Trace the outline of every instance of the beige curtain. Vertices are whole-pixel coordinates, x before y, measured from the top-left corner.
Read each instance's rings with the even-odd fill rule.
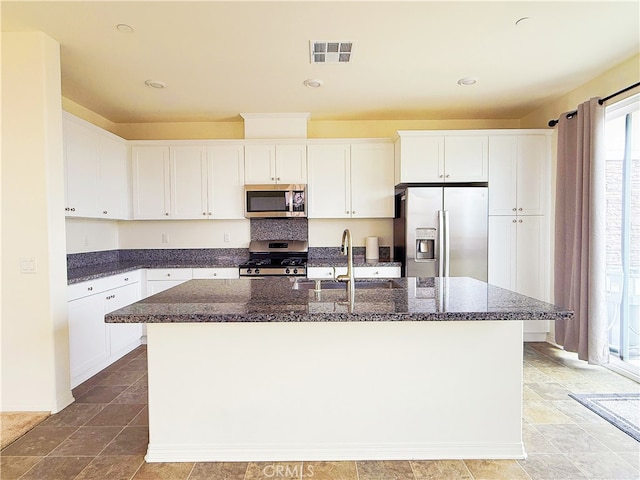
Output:
[[[555,302],[576,312],[573,319],[555,321],[555,341],[569,351],[577,352],[579,358],[593,364],[609,363],[605,292],[605,240],[604,107],[599,104],[596,97],[578,107],[577,113],[568,119],[566,114],[559,116],[558,137],[555,232]]]

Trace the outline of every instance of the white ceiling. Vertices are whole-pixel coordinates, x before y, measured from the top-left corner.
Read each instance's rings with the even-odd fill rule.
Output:
[[[568,92],[640,52],[640,5],[637,0],[625,2],[601,1],[502,1],[498,2],[302,1],[227,1],[60,2],[2,1],[2,31],[43,31],[61,43],[63,96],[115,122],[237,121],[240,112],[310,112],[312,120],[404,119],[519,119],[549,101]],[[310,64],[309,40],[355,41],[351,64]],[[459,87],[457,79],[470,76],[479,78],[475,87]],[[303,81],[309,78],[323,79],[324,85],[316,90],[304,86]],[[147,78],[167,83],[160,91],[145,86]],[[124,23],[134,27],[134,33],[120,33],[115,25]],[[531,19],[516,26],[516,21],[524,16]]]

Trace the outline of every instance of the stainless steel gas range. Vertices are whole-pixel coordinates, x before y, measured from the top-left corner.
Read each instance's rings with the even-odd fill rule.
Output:
[[[239,276],[244,277],[286,276],[299,277],[305,277],[308,254],[308,242],[296,240],[265,240],[263,241],[251,241],[249,247],[249,252],[250,256],[249,260],[239,266]]]

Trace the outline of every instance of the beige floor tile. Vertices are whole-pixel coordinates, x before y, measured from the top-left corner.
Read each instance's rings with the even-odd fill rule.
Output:
[[[90,420],[103,409],[107,404],[94,403],[90,404],[77,403],[73,403],[58,413],[50,416],[40,425],[45,426],[81,426]]]
[[[303,462],[302,478],[310,480],[358,480],[357,470],[355,462],[343,461],[341,462]]]
[[[37,426],[26,434],[18,439],[2,451],[2,455],[13,456],[46,456],[74,432],[77,430],[77,427],[57,427]]]
[[[587,474],[590,479],[597,480],[638,480],[640,477],[640,472],[634,468],[627,462],[617,455],[612,455],[605,453],[575,453],[567,455],[567,458],[577,467],[582,471]]]
[[[463,460],[435,460],[433,461],[411,461],[411,466],[416,480],[472,480],[471,474]]]
[[[96,456],[121,432],[122,427],[85,426],[80,428],[64,441],[49,454],[51,456]]]
[[[89,464],[92,459],[91,457],[78,456],[76,457],[45,457],[31,469],[20,478],[20,480],[74,480],[81,471]]]
[[[591,424],[581,425],[582,428],[614,452],[635,452],[640,458],[640,443],[616,427],[605,421],[605,423],[597,424]]]
[[[531,425],[525,424],[523,427],[523,439],[525,450],[528,455],[533,454],[553,454],[560,453],[556,447]]]
[[[131,480],[187,480],[195,464],[191,463],[182,462],[180,463],[143,463],[136,473]]]
[[[92,459],[91,463],[84,468],[78,476],[73,480],[130,480],[137,471],[144,463],[144,458],[141,456],[99,456]]]
[[[523,409],[523,418],[529,423],[534,424],[560,424],[571,423],[571,419],[555,408],[553,406],[550,401],[530,401],[524,402]]]
[[[288,479],[286,480],[295,479],[302,480],[303,462],[249,462],[245,476],[245,480],[251,480]]]
[[[528,456],[526,460],[518,460],[519,464],[533,480],[545,480],[549,479],[556,480],[588,480],[589,477],[580,470],[562,454],[533,454]]]
[[[210,463],[196,463],[189,477],[189,480],[244,480],[248,464],[245,462],[212,462]]]
[[[563,453],[604,453],[611,452],[606,446],[579,426],[575,424],[560,424],[556,425],[536,425],[535,427],[540,433]]]
[[[473,476],[474,480],[530,480],[531,478],[516,460],[465,460],[464,462]]]
[[[412,470],[410,461],[356,461],[359,480],[414,480],[413,470]]]
[[[570,397],[566,400],[551,402],[552,406],[565,415],[570,419],[572,423],[585,424],[603,424],[608,422],[601,417]]]

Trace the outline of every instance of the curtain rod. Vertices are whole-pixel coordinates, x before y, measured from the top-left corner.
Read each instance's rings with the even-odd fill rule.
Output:
[[[614,93],[610,95],[598,100],[598,103],[601,105],[608,100],[628,91],[639,86],[640,86],[640,82],[638,82]],[[548,122],[548,127],[553,127],[557,124],[559,120],[555,119]],[[578,110],[576,110],[567,113],[565,117],[570,118],[576,114]]]

